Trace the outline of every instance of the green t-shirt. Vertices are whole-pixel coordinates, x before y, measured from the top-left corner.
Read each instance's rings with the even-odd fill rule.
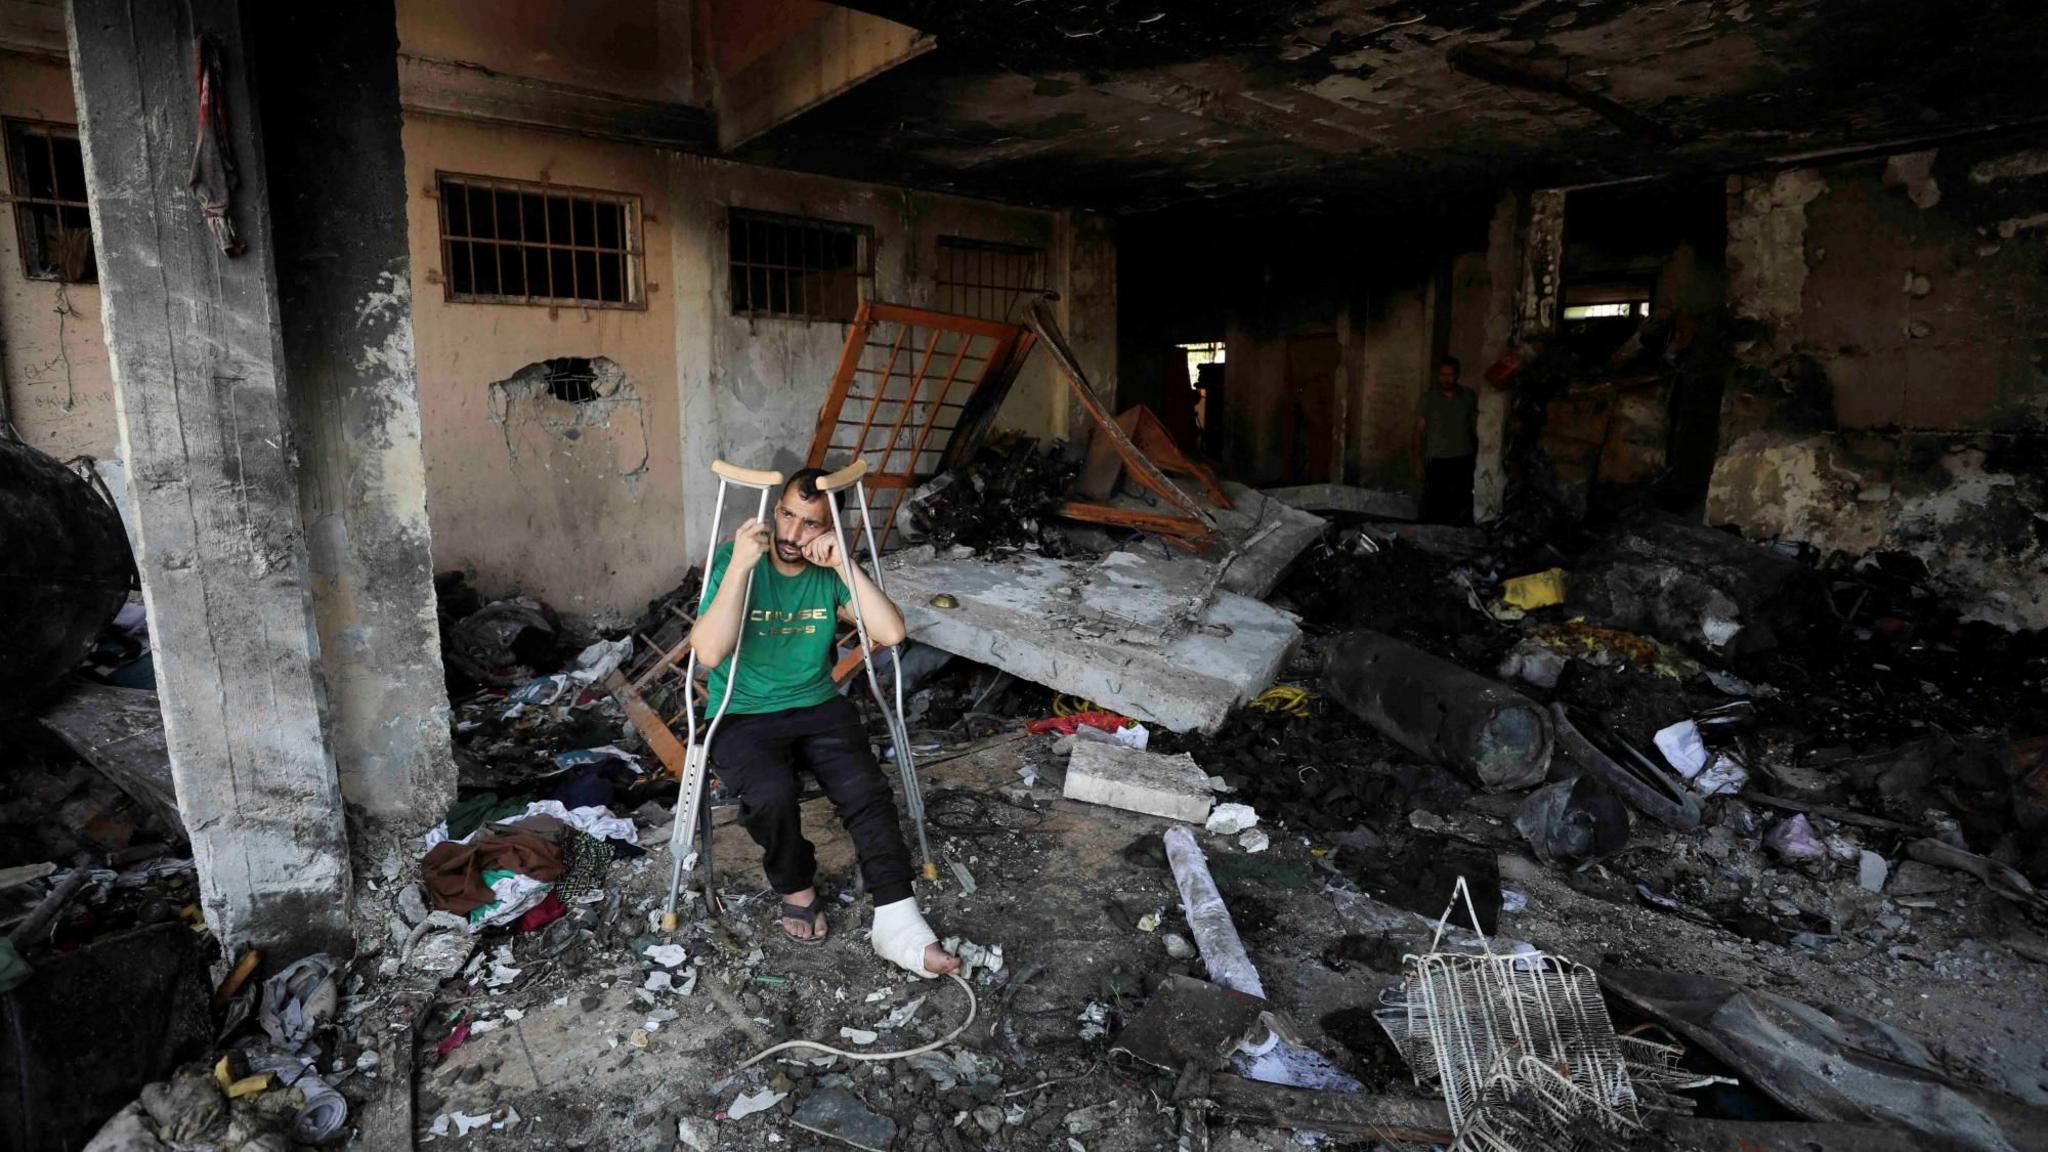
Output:
[[[775,566],[772,556],[764,556],[753,570],[752,593],[738,656],[740,670],[727,711],[732,714],[757,714],[812,706],[828,700],[838,691],[830,676],[837,609],[849,601],[849,595],[838,573],[811,564],[795,576],[784,576]],[[708,680],[708,716],[717,712],[726,690],[727,673],[732,657],[712,670]],[[729,541],[716,549],[704,604],[714,598],[731,559],[732,545]]]
[[[1424,423],[1423,454],[1426,460],[1475,456],[1477,449],[1476,425],[1477,407],[1477,394],[1459,385],[1447,397],[1433,384],[1425,394],[1422,407]]]

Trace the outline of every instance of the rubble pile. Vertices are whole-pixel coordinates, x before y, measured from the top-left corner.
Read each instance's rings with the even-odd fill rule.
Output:
[[[906,541],[931,543],[936,549],[966,548],[978,555],[995,555],[1022,550],[1060,557],[1074,551],[1059,518],[1066,488],[1080,467],[1063,443],[1047,445],[1015,434],[990,438],[963,466],[942,474],[917,488],[896,515],[896,526]]]
[[[967,961],[975,1018],[954,985],[917,983],[873,967],[853,862],[833,832],[818,834],[829,939],[820,947],[784,940],[723,788],[711,792],[715,869],[670,929],[661,918],[677,787],[613,673],[664,721],[680,709],[679,678],[644,678],[687,634],[700,581],[694,568],[627,629],[592,635],[530,598],[487,599],[458,575],[440,579],[460,788],[437,826],[360,881],[357,956],[272,958],[221,978],[192,1053],[163,1071],[100,1134],[102,1152],[208,1139],[221,1147],[280,1149],[329,1129],[456,1145],[739,1149],[816,1139],[880,1149],[1193,1147],[1229,1125],[1253,1148],[1258,1127],[1325,1133],[1329,1142],[1629,1146],[1663,1132],[1685,1147],[1740,1147],[1748,1117],[1797,1118],[1813,1135],[1879,1149],[1896,1133],[2030,1132],[2034,1104],[1998,1096],[1889,1023],[1811,1004],[1840,979],[1872,989],[1995,978],[2003,963],[2048,963],[2041,831],[2048,823],[2040,638],[1984,631],[1949,614],[1908,565],[1818,557],[1661,520],[1629,520],[1540,541],[1510,532],[1398,524],[1342,512],[1265,597],[1299,617],[1300,643],[1214,732],[1178,731],[916,643],[880,666],[885,694],[903,676],[904,735],[926,781],[932,869],[916,890],[948,950]],[[898,527],[1001,566],[1115,542],[1100,530],[1054,526],[1070,461],[1023,441],[1000,441],[912,501]],[[54,869],[23,884],[15,903],[83,875],[29,966],[116,928],[181,929],[194,895],[191,862],[139,852],[126,868]],[[1135,650],[1142,631],[1111,609],[1148,594],[1190,621],[1216,600],[1223,567],[1162,567],[1124,546],[1074,590],[1072,610]],[[1803,1059],[1893,1060],[1932,1103],[1911,1113],[1760,1059],[1752,1016],[1795,1022]],[[1565,1040],[1537,1061],[1485,1029],[1508,1019]],[[858,689],[874,750],[893,776],[905,748]],[[747,1059],[778,1042],[812,1038],[844,1051]],[[1228,623],[1185,627],[1230,652]],[[1701,1019],[1692,993],[1727,1007]],[[616,1127],[660,1136],[619,1144]]]

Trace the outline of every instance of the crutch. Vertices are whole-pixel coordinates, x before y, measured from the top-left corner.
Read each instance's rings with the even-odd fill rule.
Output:
[[[860,509],[862,530],[876,588],[886,594],[879,554],[871,524],[863,479],[869,468],[865,460],[856,459],[851,465],[817,480],[816,488],[826,498],[851,600],[862,661],[873,698],[888,724],[904,788],[905,802],[914,821],[925,879],[937,880],[937,869],[928,844],[924,804],[903,713],[900,645],[890,647],[894,687],[893,707],[880,688],[857,594],[853,595],[855,562],[848,544],[836,493],[851,488]]]
[[[670,838],[671,876],[661,923],[664,932],[674,932],[678,923],[676,909],[686,860],[698,830],[700,818],[709,816],[705,801],[709,747],[733,693],[748,616],[753,572],[749,572],[743,599],[740,628],[728,657],[725,692],[708,721],[701,744],[698,740],[693,677],[698,659],[693,648],[689,655],[683,680],[686,718],[686,754]],[[784,481],[781,472],[744,469],[715,459],[711,466],[719,482],[697,615],[701,620],[711,600],[710,574],[721,539],[720,528],[723,506],[729,485],[758,491],[756,519],[765,521],[771,496],[778,493]],[[707,909],[712,908],[711,839],[706,818],[702,848]]]

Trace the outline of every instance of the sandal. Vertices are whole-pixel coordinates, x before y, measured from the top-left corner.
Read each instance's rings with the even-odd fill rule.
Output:
[[[829,922],[820,896],[811,906],[799,905],[786,901],[780,904],[778,925],[789,938],[801,944],[819,944],[829,937]],[[797,936],[788,926],[787,921],[809,921],[813,933],[808,937]]]

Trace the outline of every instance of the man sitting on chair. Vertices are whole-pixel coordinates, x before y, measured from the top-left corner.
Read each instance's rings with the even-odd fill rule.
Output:
[[[958,969],[959,961],[941,949],[912,897],[913,868],[889,785],[873,755],[857,710],[831,680],[836,618],[852,621],[850,599],[857,595],[869,638],[877,649],[903,642],[905,630],[900,611],[856,564],[849,590],[826,496],[816,487],[823,470],[805,468],[786,482],[768,524],[750,518],[716,552],[707,578],[713,595],[688,639],[698,659],[710,669],[708,708],[715,713],[727,691],[728,659],[739,646],[738,670],[710,758],[738,804],[740,821],[764,853],[764,873],[781,900],[781,928],[796,941],[820,942],[829,934],[826,912],[815,889],[816,853],[801,831],[799,771],[814,774],[853,841],[862,873],[876,906],[869,942],[880,956],[926,979]],[[754,578],[743,646],[738,643],[749,573]]]

